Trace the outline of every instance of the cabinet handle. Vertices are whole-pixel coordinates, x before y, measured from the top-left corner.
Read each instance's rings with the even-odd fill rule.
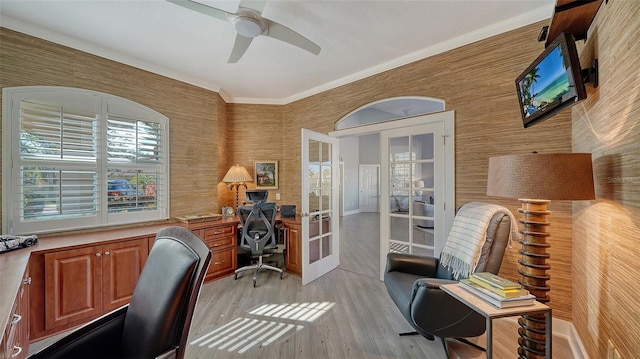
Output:
[[[222,261],[214,262],[214,265],[217,265],[222,264],[226,261],[223,260]]]
[[[109,254],[110,256],[110,252],[108,251],[107,250],[104,254],[108,256]]]
[[[227,243],[216,243],[212,246],[215,247],[221,246],[223,245],[227,245]]]
[[[22,316],[18,314],[13,314],[13,318],[11,324],[9,325],[13,326],[17,325],[16,324],[22,320]]]
[[[226,232],[223,231],[214,231],[214,235],[222,234]]]
[[[23,280],[23,284],[30,285],[32,281],[32,279],[33,278],[29,277]]]
[[[99,257],[101,256],[101,253],[96,253],[96,256]]]
[[[11,357],[12,359],[18,357],[21,353],[23,349],[21,348],[23,347],[15,346],[13,348],[14,354],[11,355]]]

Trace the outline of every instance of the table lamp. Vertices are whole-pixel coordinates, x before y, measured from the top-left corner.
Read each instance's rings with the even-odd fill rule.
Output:
[[[550,300],[548,293],[550,289],[546,282],[551,278],[546,272],[550,267],[546,262],[550,255],[546,252],[551,245],[546,241],[549,236],[547,216],[551,213],[546,209],[551,200],[595,200],[591,153],[538,154],[533,152],[527,155],[514,155],[491,157],[489,161],[487,195],[492,196],[518,198],[521,204],[520,212],[522,228],[518,231],[522,234],[519,265],[520,284],[541,302],[547,304]],[[525,315],[519,319],[519,347],[518,351],[520,358],[543,358],[545,353],[545,324],[544,315]]]
[[[228,188],[233,190],[235,186],[236,196],[236,211],[239,204],[239,187],[247,188],[245,182],[249,182],[253,181],[253,179],[246,169],[238,164],[231,167],[228,171],[224,177],[222,181],[226,183]]]

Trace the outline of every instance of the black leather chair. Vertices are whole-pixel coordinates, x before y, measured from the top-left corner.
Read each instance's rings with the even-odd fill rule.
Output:
[[[445,338],[454,338],[482,350],[485,350],[463,338],[481,336],[486,330],[485,318],[440,289],[440,285],[457,282],[450,268],[443,266],[438,258],[399,253],[388,253],[384,278],[384,283],[391,298],[407,321],[411,324],[417,333],[430,340],[440,337],[448,356]],[[508,245],[510,234],[512,230],[512,216],[505,210],[494,213],[486,230],[486,241],[482,247],[480,259],[474,272],[489,272],[497,274],[501,265],[505,249]]]
[[[277,238],[275,226],[277,209],[275,203],[265,202],[263,203],[257,203],[252,206],[242,206],[238,207],[238,214],[242,227],[240,247],[250,252],[251,257],[255,263],[235,270],[235,279],[238,279],[238,274],[247,271],[254,271],[253,280],[253,286],[256,287],[258,274],[263,268],[281,273],[279,278],[283,279],[283,270],[279,268],[264,263],[264,258],[272,255],[277,246]]]
[[[210,263],[212,254],[209,248],[201,239],[185,228],[179,227],[168,227],[160,230],[137,282],[130,304],[116,310],[81,327],[49,346],[34,354],[29,358],[129,358],[133,359],[170,358],[183,359],[192,317],[204,278]]]

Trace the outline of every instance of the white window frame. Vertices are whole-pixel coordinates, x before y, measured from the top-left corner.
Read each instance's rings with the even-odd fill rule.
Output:
[[[169,219],[169,118],[154,110],[138,103],[113,95],[84,89],[50,86],[26,86],[3,88],[2,119],[2,218],[3,234],[34,234],[154,221]],[[62,167],[96,171],[96,213],[89,215],[66,218],[23,220],[22,209],[23,199],[22,195],[21,166],[26,165],[40,165],[20,158],[20,128],[21,124],[20,111],[21,101],[27,99],[77,107],[85,111],[95,111],[96,119],[95,134],[96,148],[96,161],[60,161]],[[159,148],[158,159],[154,164],[136,163],[115,163],[107,161],[107,120],[110,115],[118,115],[134,120],[159,123],[161,144]],[[109,213],[109,201],[107,189],[108,172],[109,168],[120,168],[155,171],[157,187],[154,193],[155,207],[129,211]]]

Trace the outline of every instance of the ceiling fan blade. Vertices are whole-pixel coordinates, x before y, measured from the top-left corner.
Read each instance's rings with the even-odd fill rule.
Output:
[[[227,21],[227,12],[219,9],[188,0],[167,0],[167,1],[194,11],[216,18]]]
[[[243,56],[253,39],[254,38],[245,37],[237,33],[233,49],[229,59],[227,63],[237,63],[239,59]]]
[[[263,11],[265,6],[266,0],[242,0],[239,5],[239,8],[248,8],[257,11],[258,13],[262,13]]]
[[[264,35],[274,38],[298,47],[302,49],[306,50],[316,55],[320,53],[321,49],[320,47],[302,35],[287,27],[276,22],[262,18],[268,22],[268,30]]]

